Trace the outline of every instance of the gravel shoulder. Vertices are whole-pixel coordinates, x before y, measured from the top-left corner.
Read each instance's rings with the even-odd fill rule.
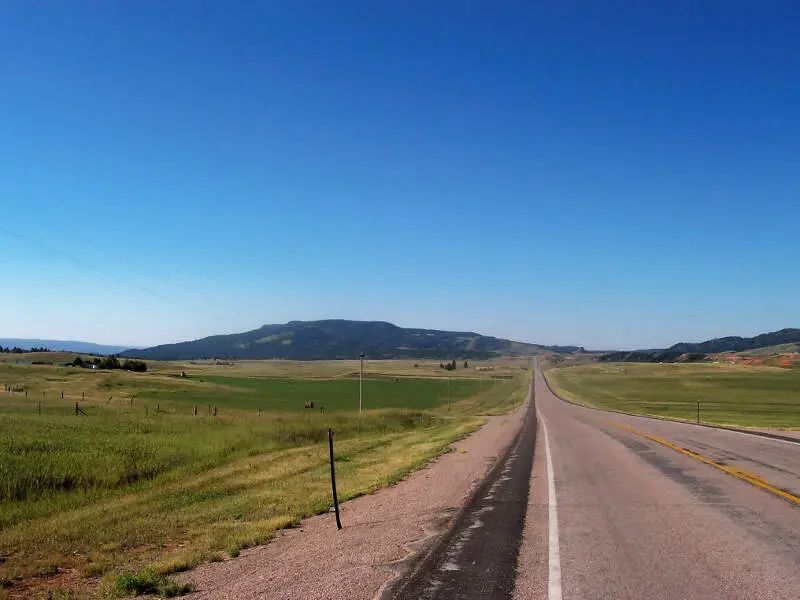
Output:
[[[510,445],[523,423],[526,404],[505,415],[486,418],[486,423],[472,435],[453,444],[453,451],[440,457],[398,484],[341,504],[342,530],[337,532],[334,515],[330,513],[306,519],[296,528],[283,531],[269,544],[244,551],[235,559],[204,565],[179,577],[195,586],[196,592],[186,597],[196,600],[209,598],[228,599],[332,600],[336,599],[369,600],[379,596],[386,584],[404,572],[408,559],[431,544],[437,535],[446,530],[452,519],[504,449]]]

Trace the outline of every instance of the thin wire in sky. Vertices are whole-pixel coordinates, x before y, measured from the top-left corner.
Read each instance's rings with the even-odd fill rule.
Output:
[[[105,270],[83,261],[59,249],[42,242],[34,239],[26,235],[13,230],[0,223],[0,230],[11,236],[22,240],[27,243],[45,250],[68,260],[83,268],[100,274],[109,279],[127,286],[149,295],[157,299],[177,306],[190,311],[196,310],[181,302],[154,291],[144,286],[113,274]]]

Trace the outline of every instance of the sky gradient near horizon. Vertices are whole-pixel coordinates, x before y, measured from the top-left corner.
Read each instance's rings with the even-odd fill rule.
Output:
[[[747,335],[800,325],[800,6],[796,2],[592,1],[491,2],[355,1],[266,2],[9,0],[0,9],[0,336],[69,339],[142,346],[252,329],[266,323],[334,317],[385,320],[404,326],[466,330],[544,344],[579,344],[591,348],[660,347],[725,335]]]

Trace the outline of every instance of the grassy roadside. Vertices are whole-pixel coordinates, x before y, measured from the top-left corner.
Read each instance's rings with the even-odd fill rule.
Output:
[[[475,393],[430,410],[397,408],[371,411],[360,417],[351,413],[265,413],[254,419],[252,411],[226,410],[226,418],[210,419],[171,413],[143,415],[110,411],[105,422],[99,412],[91,421],[36,414],[35,427],[18,415],[0,415],[0,429],[18,433],[8,454],[19,461],[49,459],[49,466],[42,480],[20,484],[20,477],[4,476],[3,481],[17,481],[17,488],[6,487],[0,514],[0,597],[47,597],[48,590],[71,589],[71,597],[94,596],[111,597],[152,581],[166,582],[163,576],[209,561],[236,555],[241,548],[267,542],[275,532],[307,516],[326,511],[330,505],[326,436],[328,425],[336,430],[337,482],[342,500],[370,492],[403,478],[480,425],[479,415],[505,412],[524,399],[528,374],[520,374],[513,380],[481,384]],[[138,457],[135,465],[156,471],[128,481],[130,456]],[[76,470],[69,446],[84,447],[84,466]],[[86,424],[91,423],[91,437],[80,437]],[[50,418],[53,424],[50,434],[41,435]],[[59,458],[71,461],[59,467]],[[33,472],[21,465],[21,472]]]
[[[82,577],[111,574],[110,581],[116,581],[116,570],[152,567],[157,575],[181,571],[206,561],[236,555],[240,549],[268,541],[276,530],[297,522],[301,518],[329,510],[330,498],[326,444],[321,443],[239,459],[196,475],[150,486],[134,492],[111,494],[103,499],[4,529],[0,551],[8,557],[3,566],[7,578],[56,575],[76,569]],[[481,423],[479,419],[469,418],[431,421],[415,430],[382,435],[374,433],[336,442],[338,480],[342,500],[388,485],[445,449],[450,442],[470,432]]]
[[[663,364],[605,363],[564,367],[546,367],[546,375],[554,391],[564,398],[577,404],[610,410],[667,418],[692,421],[697,418],[697,401],[701,408],[701,421],[712,424],[767,429],[800,429],[800,369],[787,369],[765,366],[709,364]]]

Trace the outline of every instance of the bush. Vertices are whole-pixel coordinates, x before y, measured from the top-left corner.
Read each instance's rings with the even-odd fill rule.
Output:
[[[126,359],[122,364],[116,355],[113,355],[95,360],[98,368],[112,370],[119,369],[137,372],[147,372],[147,364],[143,361],[130,359]]]
[[[137,372],[147,372],[147,365],[144,361],[128,359],[121,366],[122,369]]]
[[[98,368],[103,369],[107,369],[111,370],[116,369],[120,369],[121,365],[119,360],[117,356],[113,355],[102,358],[98,363]]]

